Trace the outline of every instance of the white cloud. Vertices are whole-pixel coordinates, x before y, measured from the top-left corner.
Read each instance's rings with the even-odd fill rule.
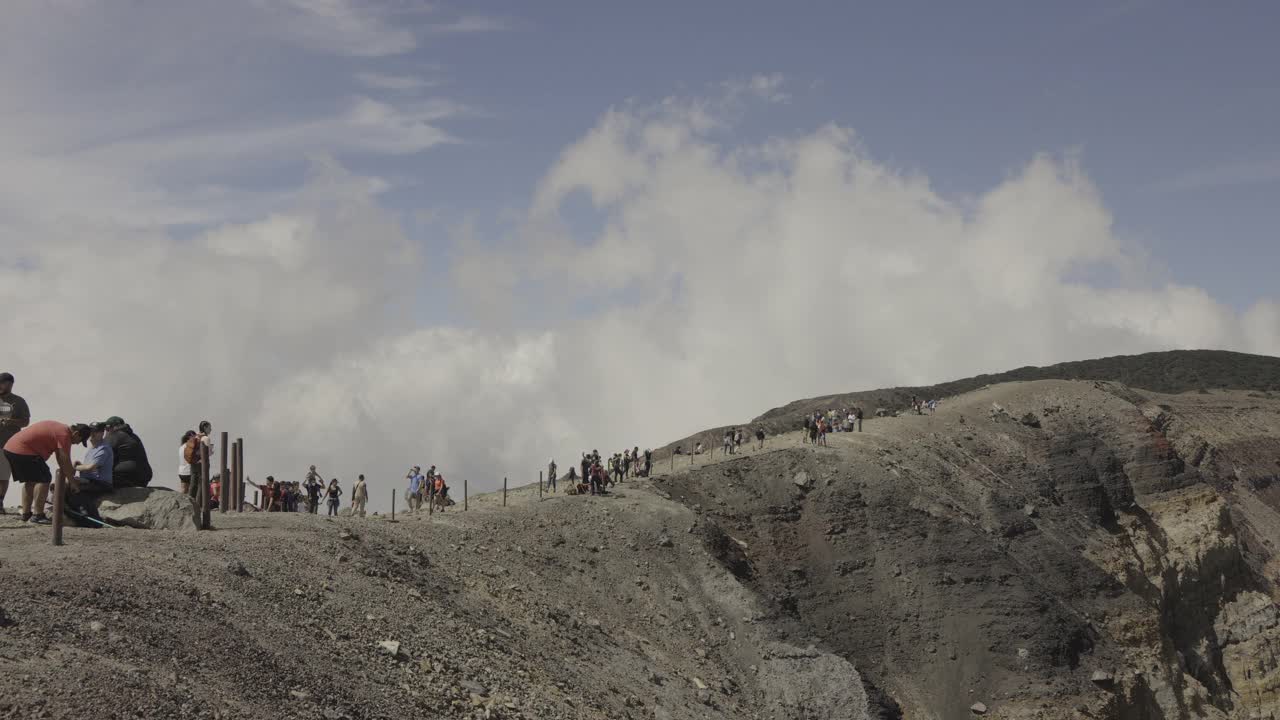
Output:
[[[1163,284],[1115,234],[1104,200],[1071,158],[1041,157],[972,200],[940,195],[923,176],[900,173],[876,161],[850,129],[828,125],[750,145],[734,138],[731,118],[754,103],[785,100],[783,77],[763,75],[701,97],[615,108],[561,154],[535,188],[517,234],[494,239],[463,228],[445,265],[429,265],[378,199],[387,182],[349,174],[335,161],[320,159],[303,188],[277,190],[266,200],[224,178],[230,169],[283,158],[413,154],[450,139],[436,124],[466,110],[446,101],[389,102],[356,96],[336,111],[278,117],[249,112],[241,124],[191,122],[163,131],[131,122],[78,144],[75,123],[41,129],[40,117],[58,117],[25,88],[33,115],[0,119],[0,143],[9,162],[0,172],[0,333],[14,350],[5,359],[37,416],[74,420],[120,413],[146,437],[162,480],[168,482],[179,433],[203,417],[246,436],[253,473],[293,479],[311,462],[336,475],[369,474],[382,504],[407,465],[433,463],[478,489],[533,477],[553,453],[564,466],[578,449],[657,444],[700,428],[744,418],[798,397],[856,388],[936,381],[1028,364],[1162,348],[1207,346],[1280,353],[1280,311],[1274,299],[1239,314],[1195,287]],[[346,18],[351,3],[312,3],[297,7],[344,29],[352,47],[392,47],[396,38]],[[422,327],[416,301],[426,278],[451,284],[457,306],[450,322]],[[590,201],[600,231],[574,237],[573,197]],[[1123,268],[1123,283],[1103,289],[1079,279],[1094,267]],[[184,221],[211,226],[179,237],[162,229]]]
[[[376,57],[406,53],[418,47],[416,37],[410,29],[394,22],[385,8],[374,2],[356,2],[352,0],[256,0],[263,10],[280,15],[288,36],[300,44],[314,50],[359,56]]]
[[[356,73],[356,79],[363,85],[371,89],[399,92],[408,92],[433,87],[439,84],[438,80],[431,78],[427,78],[416,75],[400,75],[369,72]]]

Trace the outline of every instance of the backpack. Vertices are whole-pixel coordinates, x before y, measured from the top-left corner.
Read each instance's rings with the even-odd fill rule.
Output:
[[[200,440],[198,436],[190,439],[184,447],[184,459],[187,464],[198,464],[200,461]]]

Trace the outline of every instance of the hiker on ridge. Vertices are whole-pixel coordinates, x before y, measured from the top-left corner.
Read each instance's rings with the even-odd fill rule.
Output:
[[[337,516],[339,507],[340,499],[342,492],[337,478],[333,478],[330,482],[326,494],[328,501],[328,516]]]
[[[413,514],[415,510],[419,510],[421,506],[423,492],[423,485],[424,479],[421,474],[419,466],[413,466],[406,476],[408,480],[408,486],[406,492],[407,508],[407,514]]]
[[[365,517],[368,497],[367,485],[364,474],[361,474],[353,486],[351,501],[351,512],[352,516]]]
[[[556,492],[557,486],[557,467],[553,458],[549,463],[548,470],[548,484],[550,492]]]

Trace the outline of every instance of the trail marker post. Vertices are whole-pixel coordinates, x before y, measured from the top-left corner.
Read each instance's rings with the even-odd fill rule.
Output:
[[[539,501],[541,501],[543,497],[543,471],[539,471],[539,481],[538,485],[539,489]]]
[[[468,510],[469,508],[468,480],[464,478],[464,511]]]
[[[507,489],[508,481],[506,477],[504,477],[503,494],[503,506],[506,507],[507,505]]]
[[[396,490],[393,488],[392,492],[391,513],[391,521],[394,522],[395,520],[396,493]]]
[[[224,515],[227,510],[228,501],[234,497],[235,481],[229,474],[228,461],[228,451],[229,433],[224,430],[221,434],[221,441],[219,450],[220,460],[220,485],[219,512]]]
[[[53,546],[63,546],[64,505],[65,501],[65,477],[60,468],[57,472],[54,487],[52,529],[53,533],[52,538]],[[36,510],[42,513],[45,508],[41,507]]]

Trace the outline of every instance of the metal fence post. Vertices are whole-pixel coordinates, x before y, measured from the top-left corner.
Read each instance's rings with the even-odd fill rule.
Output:
[[[52,541],[55,546],[63,546],[63,540],[65,480],[63,473],[60,468],[57,472],[54,484],[53,512],[52,525],[53,534]],[[39,513],[43,513],[45,508],[41,507],[35,510]]]
[[[464,479],[464,511],[469,510],[469,503],[468,480]]]
[[[506,477],[504,477],[503,496],[503,506],[506,507],[507,505],[507,486],[508,482]]]
[[[396,493],[396,489],[393,488],[392,492],[391,513],[391,521],[395,520]]]

